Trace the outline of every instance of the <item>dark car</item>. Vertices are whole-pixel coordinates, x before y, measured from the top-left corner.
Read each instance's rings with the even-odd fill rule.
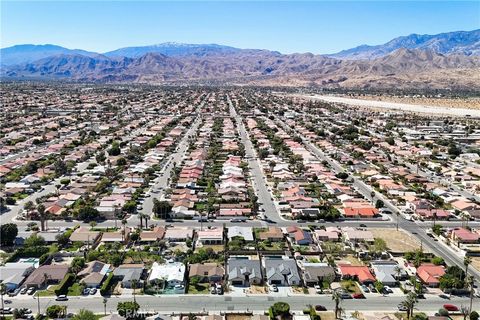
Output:
[[[361,223],[363,224],[358,225],[361,227],[366,228],[367,226],[368,225]]]
[[[315,308],[316,311],[327,311],[327,308],[325,306],[321,305],[316,305]]]

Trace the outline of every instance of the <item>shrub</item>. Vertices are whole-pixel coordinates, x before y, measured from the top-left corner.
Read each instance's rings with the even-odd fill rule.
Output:
[[[101,295],[105,295],[109,293],[110,293],[110,288],[112,281],[113,276],[113,272],[110,272],[107,277],[107,278],[103,283],[100,289],[100,291]]]
[[[57,296],[62,294],[66,294],[66,291],[67,293],[69,287],[73,284],[75,277],[72,273],[67,273],[63,280],[60,283],[54,291]]]
[[[480,317],[478,312],[476,311],[472,311],[470,314],[470,320],[478,320],[479,318]]]
[[[50,305],[46,310],[46,315],[50,318],[54,319],[55,318],[59,318],[63,313],[65,309],[63,306],[57,305]]]

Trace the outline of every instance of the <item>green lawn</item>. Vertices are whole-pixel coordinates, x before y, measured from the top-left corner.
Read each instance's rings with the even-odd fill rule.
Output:
[[[68,292],[67,295],[70,296],[78,296],[82,295],[82,292],[84,287],[78,283],[74,283],[71,287],[68,288]]]
[[[208,283],[200,283],[195,286],[190,284],[188,288],[188,293],[191,294],[205,294],[209,293],[209,289],[210,287]]]
[[[355,281],[349,280],[342,280],[341,283],[340,282],[342,288],[343,288],[350,293],[353,294],[361,293],[360,289]]]

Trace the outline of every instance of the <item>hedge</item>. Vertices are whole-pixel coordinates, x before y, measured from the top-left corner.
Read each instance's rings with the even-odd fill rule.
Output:
[[[113,276],[114,276],[113,272],[110,272],[107,277],[107,278],[103,283],[100,289],[100,291],[101,295],[105,295],[109,293],[112,280]]]
[[[57,296],[62,294],[66,294],[68,292],[68,288],[73,284],[75,278],[74,274],[70,273],[67,273],[63,280],[60,283],[56,288],[54,291]]]

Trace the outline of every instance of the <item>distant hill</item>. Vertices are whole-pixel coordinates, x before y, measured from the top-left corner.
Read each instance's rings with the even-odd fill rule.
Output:
[[[423,35],[413,34],[396,38],[384,44],[375,46],[363,45],[334,54],[328,56],[341,59],[375,59],[387,55],[400,48],[411,49],[431,50],[438,53],[447,54],[480,55],[480,29],[472,31],[461,31],[437,34],[438,35]]]
[[[96,82],[112,82],[161,83],[232,84],[298,86],[344,87],[353,88],[447,88],[469,88],[480,89],[480,55],[478,50],[478,39],[480,30],[469,32],[455,32],[433,36],[410,36],[394,39],[384,46],[363,46],[355,53],[344,51],[340,57],[317,55],[311,53],[295,54],[282,54],[276,51],[249,49],[242,49],[212,44],[207,45],[166,43],[152,46],[123,48],[103,54],[94,53],[80,50],[71,50],[53,45],[41,46],[26,45],[1,49],[11,56],[6,61],[29,61],[7,65],[2,60],[1,77],[15,79],[50,79],[54,78],[73,81]],[[42,58],[33,60],[36,55]],[[347,58],[352,54],[355,58]],[[419,48],[408,48],[414,46]]]
[[[157,53],[169,56],[185,56],[189,55],[202,56],[212,54],[216,54],[235,53],[242,49],[215,44],[186,44],[170,42],[160,44],[148,46],[130,47],[121,48],[113,51],[107,52],[104,55],[111,57],[119,56],[123,56],[131,58],[137,58],[148,53]]]
[[[5,48],[0,49],[0,61],[1,65],[12,65],[29,63],[40,59],[55,55],[64,54],[81,54],[87,56],[92,56],[99,55],[96,53],[78,49],[69,49],[59,46],[50,44],[40,45],[25,44],[23,45],[16,45],[11,47]]]

